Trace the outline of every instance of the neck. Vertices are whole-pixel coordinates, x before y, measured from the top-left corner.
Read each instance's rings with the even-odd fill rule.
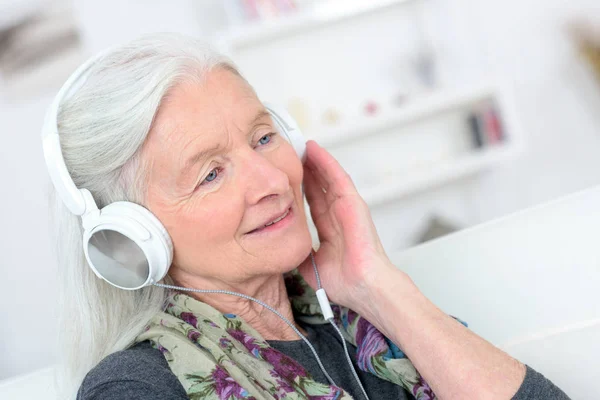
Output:
[[[192,297],[211,306],[221,312],[234,314],[242,319],[260,334],[266,340],[280,340],[287,341],[300,339],[293,329],[272,312],[256,302],[236,296],[225,294],[212,294],[192,292],[184,292]],[[172,277],[176,285],[188,288],[192,288],[212,290],[227,290],[247,295],[262,301],[277,311],[292,323],[304,335],[308,335],[294,320],[291,306],[282,274],[272,276],[257,278],[252,281],[234,285],[218,281],[207,280],[197,277],[187,277],[183,279]]]

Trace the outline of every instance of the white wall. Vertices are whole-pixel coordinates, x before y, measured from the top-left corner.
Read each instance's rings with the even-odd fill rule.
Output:
[[[454,31],[446,37],[445,51],[463,55],[462,78],[493,72],[514,83],[517,108],[529,147],[527,153],[510,165],[502,166],[483,176],[375,210],[373,214],[387,249],[402,248],[410,242],[410,234],[423,225],[429,211],[441,211],[458,222],[470,225],[600,182],[600,96],[590,75],[573,57],[574,51],[562,36],[560,19],[584,8],[598,10],[597,0],[479,0],[437,0],[444,9],[445,21]],[[47,182],[40,149],[39,134],[44,109],[50,100],[48,94],[37,99],[18,104],[0,103],[0,129],[6,144],[0,147],[0,180],[5,184],[0,209],[0,219],[6,228],[0,235],[1,267],[7,284],[0,296],[0,351],[3,355],[0,365],[0,379],[50,364],[56,351],[51,344],[57,330],[53,324],[56,298],[54,290],[56,266],[51,258],[50,244],[47,235],[44,189]],[[211,32],[223,19],[219,13],[198,12],[198,7],[217,1],[195,2],[191,0],[163,1],[103,1],[83,0],[77,4],[87,55],[150,30],[175,30],[190,34]],[[476,43],[474,48],[465,47],[463,43]],[[202,25],[196,22],[196,18],[206,22]]]
[[[4,282],[0,303],[0,350],[4,355],[0,365],[0,378],[48,364],[54,355],[54,347],[47,345],[54,340],[56,334],[54,308],[56,296],[55,285],[55,264],[51,258],[47,219],[45,190],[46,186],[43,156],[41,151],[39,129],[42,122],[42,113],[48,98],[44,98],[22,107],[0,106],[1,133],[5,144],[0,147],[0,179],[3,183],[0,204],[0,219],[4,228],[0,236],[0,251],[2,255],[0,266]]]

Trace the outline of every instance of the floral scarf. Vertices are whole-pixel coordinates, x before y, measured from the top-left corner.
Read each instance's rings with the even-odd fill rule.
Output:
[[[316,382],[299,363],[271,347],[251,326],[235,315],[221,313],[212,307],[184,294],[172,292],[166,310],[155,315],[142,334],[137,337],[136,342],[148,340],[163,353],[172,371],[176,375],[191,399],[255,399],[286,399],[351,400],[351,396],[341,388]],[[350,309],[333,305],[334,319],[347,341],[357,348],[356,355],[359,368],[405,388],[418,400],[436,399],[435,395],[400,349],[365,319]],[[295,318],[309,324],[325,324],[315,293],[295,269],[284,276]]]

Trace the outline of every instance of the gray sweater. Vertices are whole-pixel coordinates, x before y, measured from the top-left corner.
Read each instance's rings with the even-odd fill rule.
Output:
[[[185,391],[178,379],[171,371],[166,360],[160,352],[152,347],[149,342],[143,342],[126,350],[108,356],[91,371],[87,375],[79,390],[77,400],[177,400],[188,399]],[[331,378],[357,400],[363,399],[360,389],[356,383],[344,356],[341,340],[333,328],[327,324],[320,326],[303,325],[308,333],[308,339],[315,348]],[[570,399],[562,391],[543,376],[528,366],[524,381],[513,399],[518,400],[542,399],[547,400],[561,400]],[[348,347],[355,368],[367,393],[372,400],[387,399],[401,400],[414,398],[401,387],[356,368],[355,347],[350,345]],[[311,352],[304,342],[300,340],[292,341],[268,341],[271,346],[298,361],[319,382],[328,383]]]

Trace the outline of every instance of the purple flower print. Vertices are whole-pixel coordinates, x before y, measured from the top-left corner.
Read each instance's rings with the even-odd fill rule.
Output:
[[[347,312],[343,312],[341,308],[337,305],[332,305],[332,309],[334,312],[334,316],[335,320],[339,323],[339,318],[341,318],[341,322],[343,327],[347,329],[349,325],[351,325],[358,315],[357,313],[350,309],[347,310]]]
[[[200,332],[199,332],[195,330],[190,330],[187,334],[187,336],[191,341],[196,342],[200,336]]]
[[[356,340],[357,346],[357,362],[360,368],[365,371],[375,372],[372,362],[373,357],[387,351],[388,347],[382,334],[369,322],[363,318],[358,321]]]
[[[348,324],[350,324],[351,325],[358,315],[357,313],[350,309],[348,311]]]
[[[277,391],[276,398],[280,398],[278,397],[281,396],[281,398],[285,398],[287,393],[291,393],[294,392],[294,388],[287,382],[283,380],[279,377],[276,375],[278,374],[273,372],[275,371],[271,371],[271,376],[275,376],[276,378],[276,389]]]
[[[192,313],[188,312],[182,312],[180,315],[180,319],[191,325],[195,327],[197,327],[197,320],[196,316]]]
[[[290,382],[294,381],[296,377],[300,376],[302,377],[306,377],[307,373],[301,365],[291,358],[280,352],[270,347],[261,349],[260,352],[263,359],[273,365],[275,371],[282,377]]]
[[[342,316],[341,308],[337,305],[331,305],[332,310],[334,315],[334,322],[338,325],[344,321],[340,319]]]
[[[436,397],[432,390],[427,383],[423,379],[423,378],[419,376],[418,382],[413,388],[413,395],[420,400],[435,400]],[[420,396],[417,395],[421,392]]]
[[[257,355],[260,348],[256,342],[256,339],[242,330],[230,329],[226,331],[235,339],[243,344],[252,354]]]
[[[214,381],[215,391],[219,399],[224,400],[229,400],[233,396],[234,399],[244,399],[248,397],[248,392],[239,385],[224,369],[217,365],[212,373],[212,377]]]
[[[334,304],[331,305],[332,310],[335,314],[339,314],[341,311],[340,307],[338,305]]]

